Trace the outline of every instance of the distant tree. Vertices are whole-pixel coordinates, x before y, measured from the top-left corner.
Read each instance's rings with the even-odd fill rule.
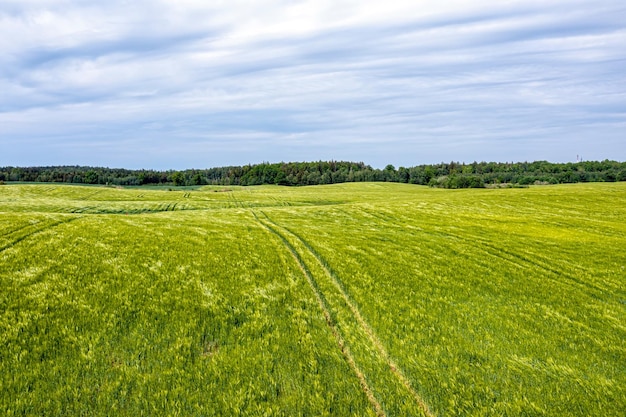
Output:
[[[397,172],[396,172],[395,168],[392,164],[388,164],[383,171],[383,179],[384,181],[393,182],[397,182],[398,180]]]
[[[404,167],[399,167],[398,170],[397,176],[397,180],[402,183],[409,183],[410,173],[408,169]]]
[[[183,173],[179,171],[177,171],[172,174],[172,183],[173,181],[174,185],[179,186],[185,185],[185,177]]]
[[[0,180],[14,182],[25,181],[128,185],[159,184],[194,185],[212,184],[219,185],[246,185],[267,184],[308,185],[338,183],[349,181],[390,181],[450,188],[463,187],[475,187],[487,184],[504,183],[524,185],[536,183],[545,184],[608,181],[626,181],[626,162],[604,160],[561,164],[542,161],[514,163],[474,162],[468,165],[454,162],[395,169],[391,164],[382,169],[374,169],[362,163],[330,161],[281,163],[277,164],[264,163],[255,165],[221,167],[202,170],[171,171],[134,170],[78,166],[31,167],[0,167]]]
[[[22,176],[23,170],[19,168],[13,168],[15,169],[11,169],[9,176],[9,181],[26,181],[26,180],[22,178]]]
[[[94,170],[90,170],[85,173],[84,182],[88,184],[97,184],[98,182],[98,173]]]
[[[274,182],[275,180],[275,184],[280,185],[289,185],[285,172],[281,171],[279,171],[276,176]]]
[[[338,170],[332,173],[332,182],[335,183],[342,183],[346,182],[347,174],[344,170]]]
[[[484,181],[482,177],[478,175],[473,175],[469,177],[469,187],[472,188],[485,188],[485,186]]]
[[[191,181],[192,185],[205,185],[206,183],[206,181],[202,174],[198,172],[194,175],[193,176]]]
[[[474,173],[474,165],[463,165],[462,169],[462,173],[465,175],[472,174]]]
[[[314,170],[307,175],[307,184],[310,185],[317,185],[321,183],[321,177],[322,177],[319,172],[320,171]]]

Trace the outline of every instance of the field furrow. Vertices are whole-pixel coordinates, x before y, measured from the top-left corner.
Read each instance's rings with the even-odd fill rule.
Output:
[[[0,185],[0,415],[10,415],[352,416],[560,416],[622,415],[626,401],[626,183],[585,184],[514,189],[446,190],[392,183],[352,183],[310,187],[256,186],[252,187],[130,188],[28,184]]]
[[[364,378],[372,385],[373,392],[383,406],[386,414],[393,415],[417,415],[432,416],[432,413],[424,401],[414,389],[402,370],[391,357],[370,326],[365,320],[341,283],[323,260],[306,241],[288,229],[280,226],[262,212],[261,222],[285,242],[307,271],[316,271],[314,275],[309,272],[311,284],[320,297],[325,309],[336,325],[336,331],[342,335],[342,351],[348,349],[355,354],[357,362],[364,361],[362,365]]]
[[[408,380],[400,366],[391,358],[387,350],[376,334],[373,329],[365,320],[359,309],[348,293],[344,284],[332,269],[330,265],[324,260],[310,244],[296,233],[282,226],[282,230],[290,234],[304,245],[304,246],[317,261],[331,280],[356,319],[360,327],[364,330],[368,337],[370,342],[376,349],[384,361],[388,364],[389,368],[394,374],[400,382],[411,394],[416,403],[421,409],[425,416],[432,416],[434,415],[424,400],[412,386],[411,382]],[[266,216],[269,222],[280,228],[276,223]]]
[[[38,223],[38,224],[31,226],[26,226],[16,230],[1,237],[4,239],[9,241],[0,246],[0,252],[2,252],[13,247],[24,240],[39,234],[50,230],[58,226],[80,219],[82,217],[78,216],[79,217],[69,217],[62,220],[56,220],[42,225]]]
[[[283,234],[279,231],[279,227],[270,221],[269,224],[258,219],[257,215],[253,212],[254,217],[272,234],[279,238],[290,253],[299,266],[318,302],[319,307],[323,314],[327,324],[331,330],[333,335],[342,354],[352,370],[359,380],[361,387],[373,408],[377,416],[384,416],[386,415],[381,405],[374,395],[362,371],[356,363],[352,354],[337,326],[330,309],[329,308],[327,299],[320,289],[319,285],[302,259],[300,255]]]

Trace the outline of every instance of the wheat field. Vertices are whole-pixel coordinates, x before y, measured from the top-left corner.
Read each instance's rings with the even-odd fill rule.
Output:
[[[295,188],[272,186],[165,189],[90,187],[48,184],[0,185],[0,414],[10,416],[40,415],[321,416],[366,415],[412,416],[552,416],[625,415],[626,391],[626,183],[602,183],[508,189],[446,190],[392,183],[353,183]]]

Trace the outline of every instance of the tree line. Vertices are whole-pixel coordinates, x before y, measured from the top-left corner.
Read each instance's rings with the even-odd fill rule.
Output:
[[[552,184],[586,182],[603,182],[626,181],[626,162],[605,160],[570,163],[553,163],[544,161],[508,163],[494,162],[474,162],[469,164],[454,162],[395,168],[392,164],[382,169],[376,169],[361,162],[329,161],[307,162],[273,163],[200,169],[158,171],[80,166],[12,167],[0,167],[0,182],[46,182],[129,186],[152,185],[186,186],[205,185],[250,185],[273,184],[289,186],[313,185],[352,182],[394,182],[416,184],[444,188],[482,188],[494,185],[525,186],[532,184]]]

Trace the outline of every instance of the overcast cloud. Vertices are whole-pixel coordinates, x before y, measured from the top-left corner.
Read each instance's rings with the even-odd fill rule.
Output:
[[[180,169],[281,161],[341,160],[362,161],[381,168],[389,163],[405,166],[446,161],[575,161],[578,154],[585,159],[626,159],[626,3],[620,0],[490,1],[312,0],[213,1],[187,0],[135,1],[39,0],[0,0],[0,166],[77,164],[133,168]]]

